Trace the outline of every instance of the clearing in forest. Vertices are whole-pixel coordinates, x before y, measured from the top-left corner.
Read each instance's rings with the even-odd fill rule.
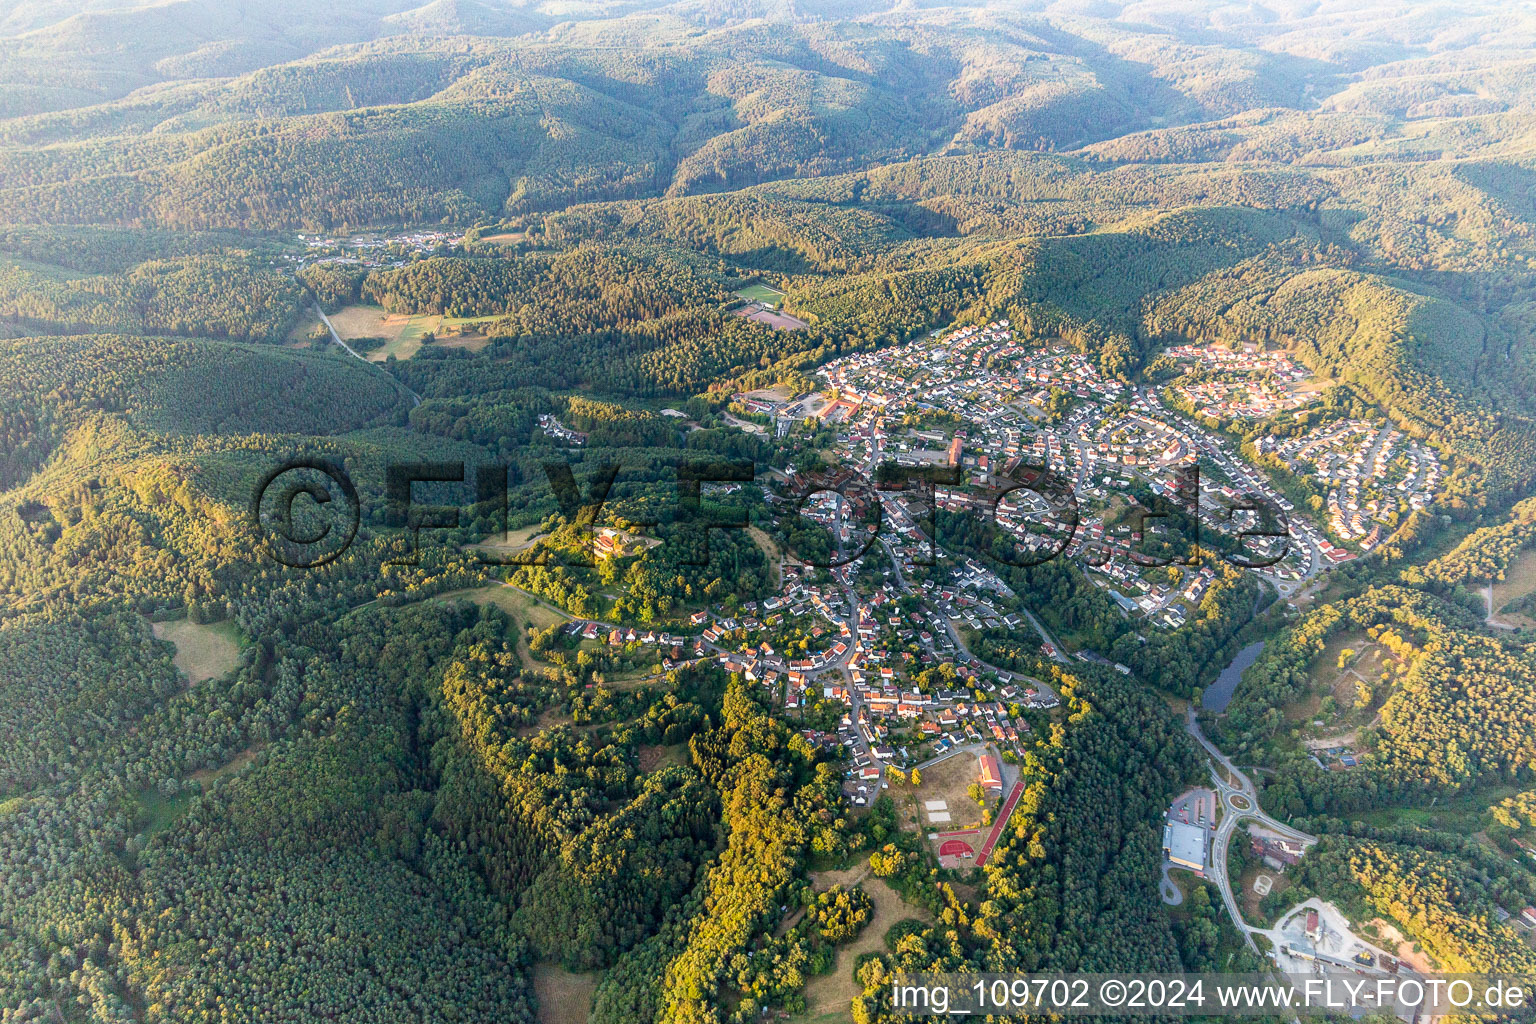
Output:
[[[218,767],[193,772],[190,778],[205,787],[228,775],[238,773],[251,764],[265,744],[257,743],[237,753],[229,762]]]
[[[765,284],[759,283],[746,286],[736,290],[735,294],[750,303],[760,303],[775,307],[779,301],[783,299],[785,293]]]
[[[498,583],[481,587],[448,592],[440,595],[442,599],[465,598],[479,604],[493,604],[507,612],[520,622],[541,629],[570,620],[571,616],[546,604],[522,589],[508,585]]]
[[[668,745],[643,745],[638,748],[638,760],[640,772],[647,775],[668,765],[687,765],[691,757],[687,743]]]
[[[748,306],[736,311],[736,315],[765,324],[779,330],[796,330],[808,328],[810,324],[797,318],[770,308],[759,306]]]
[[[1505,580],[1492,584],[1492,617],[1494,622],[1516,628],[1536,628],[1536,608],[1529,608],[1504,610],[1510,605],[1536,591],[1536,550],[1529,550],[1521,554],[1507,570]]]
[[[1329,737],[1345,737],[1373,721],[1382,702],[1391,690],[1391,684],[1380,681],[1381,674],[1394,670],[1398,659],[1385,647],[1358,631],[1347,631],[1332,639],[1308,668],[1312,686],[1296,700],[1283,707],[1282,712],[1288,722],[1302,724],[1305,741],[1316,741]],[[1363,708],[1355,707],[1363,683],[1375,692],[1371,702]],[[1322,709],[1323,697],[1332,697],[1336,709],[1330,715]],[[1314,720],[1323,720],[1323,726],[1311,725]],[[1316,742],[1307,742],[1307,746],[1317,746]],[[1341,656],[1345,663],[1340,667]]]
[[[541,1024],[585,1024],[589,1016],[598,979],[596,974],[577,974],[551,964],[541,963],[533,967],[533,985],[538,1002],[537,1017]]]
[[[500,535],[493,534],[478,543],[464,546],[466,550],[479,551],[502,557],[528,549],[544,536],[538,524],[535,524],[508,531]]]
[[[533,657],[522,628],[529,626],[541,630],[570,620],[571,616],[544,603],[525,591],[509,585],[497,583],[482,587],[452,591],[439,595],[439,599],[463,598],[478,604],[493,604],[509,614],[517,625],[517,649],[524,668],[534,672],[544,667]]]
[[[225,675],[238,664],[241,647],[237,628],[231,621],[212,624],[197,624],[185,619],[150,624],[155,638],[170,642],[177,649],[172,662],[187,678],[189,685]]]
[[[805,988],[806,1011],[800,1021],[813,1021],[830,1014],[841,1013],[845,1019],[852,1001],[862,990],[853,975],[855,963],[862,954],[884,949],[884,935],[894,924],[910,916],[930,923],[932,918],[926,909],[907,904],[884,880],[871,875],[866,861],[853,870],[813,873],[814,888],[819,891],[831,888],[834,884],[859,885],[871,899],[875,908],[872,917],[856,939],[838,948],[836,963],[830,973],[813,977]]]
[[[340,337],[350,344],[365,339],[382,339],[382,343],[374,347],[358,347],[361,354],[371,361],[382,362],[392,356],[400,360],[411,358],[419,351],[427,334],[432,333],[436,338],[435,344],[445,347],[463,347],[475,352],[485,347],[489,339],[477,329],[484,319],[453,318],[439,315],[392,313],[373,305],[349,306],[329,316],[331,323]]]

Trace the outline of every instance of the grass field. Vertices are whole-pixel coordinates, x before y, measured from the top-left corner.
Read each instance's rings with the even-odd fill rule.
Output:
[[[806,1013],[796,1020],[803,1024],[825,1020],[848,1020],[850,1003],[862,990],[853,976],[854,965],[861,954],[884,949],[884,934],[900,920],[910,917],[932,921],[926,910],[906,904],[884,880],[869,875],[867,861],[847,871],[817,873],[812,878],[818,892],[839,883],[846,885],[859,884],[875,904],[872,918],[854,941],[838,948],[836,964],[830,973],[813,977],[805,988]]]
[[[638,758],[640,771],[644,774],[649,774],[663,767],[671,765],[685,765],[691,760],[687,744],[676,744],[668,746],[643,745],[638,748]]]
[[[1249,923],[1264,926],[1272,926],[1276,921],[1268,918],[1260,910],[1260,903],[1263,898],[1253,888],[1255,880],[1261,875],[1268,876],[1272,882],[1272,892],[1283,892],[1292,885],[1289,877],[1264,865],[1247,868],[1242,875],[1237,886],[1240,904],[1244,917]]]
[[[176,647],[173,662],[192,684],[223,676],[237,665],[242,646],[237,627],[231,622],[212,624],[198,624],[183,620],[153,623],[151,628],[156,638],[168,641]]]
[[[782,555],[773,539],[759,527],[752,526],[747,529],[750,537],[763,553],[772,568],[773,576],[773,586],[775,590],[782,584]]]
[[[1506,573],[1506,579],[1492,586],[1492,604],[1495,621],[1520,628],[1536,627],[1536,620],[1525,614],[1501,612],[1507,605],[1536,590],[1536,550],[1530,550],[1520,555]]]
[[[163,795],[156,787],[150,787],[138,794],[139,812],[135,817],[134,826],[137,831],[145,835],[155,834],[171,826],[189,807],[196,793],[193,789],[184,789],[172,796]]]
[[[533,967],[533,983],[538,1002],[537,1017],[541,1024],[585,1024],[591,1011],[592,1000],[598,981],[597,974],[576,974],[550,964],[541,963]]]
[[[1394,658],[1389,651],[1362,632],[1348,631],[1333,638],[1309,667],[1312,685],[1302,698],[1285,706],[1282,710],[1287,722],[1306,723],[1303,732],[1313,739],[1336,737],[1370,723],[1389,690],[1388,685],[1379,682],[1380,675]],[[1365,708],[1355,708],[1360,677],[1376,689],[1376,698]],[[1321,704],[1325,687],[1339,708],[1331,718],[1322,714]],[[1338,659],[1346,648],[1356,653],[1346,669],[1338,668]],[[1310,725],[1314,719],[1324,718],[1324,725],[1320,727]]]
[[[967,794],[968,787],[980,779],[979,762],[975,753],[962,753],[921,771],[921,786],[914,788],[909,785],[900,786],[903,828],[915,828],[919,835],[926,834],[930,826],[945,831],[980,825],[982,808]],[[925,801],[945,800],[952,821],[931,826],[924,807]],[[914,827],[906,818],[915,815],[918,821]],[[892,784],[892,792],[897,792],[898,784]]]
[[[350,342],[362,338],[384,338],[382,346],[364,354],[370,361],[381,362],[392,356],[399,360],[409,359],[420,350],[424,336],[431,332],[439,337],[435,343],[448,347],[461,347],[479,352],[490,340],[475,330],[476,325],[487,322],[485,318],[477,319],[454,318],[438,315],[415,315],[390,313],[378,306],[359,305],[345,308],[330,316],[331,323],[342,339]]]
[[[542,536],[539,525],[532,525],[508,531],[500,537],[492,536],[476,544],[466,546],[466,550],[474,550],[502,556],[525,550]]]
[[[570,620],[570,616],[542,602],[528,593],[517,588],[500,584],[494,584],[483,587],[449,592],[439,596],[444,599],[464,597],[479,604],[493,603],[520,621],[539,629]]]
[[[509,614],[518,625],[517,636],[517,648],[524,668],[535,671],[544,666],[534,659],[527,645],[523,627],[531,626],[538,631],[570,620],[570,616],[545,604],[522,590],[500,583],[483,587],[444,593],[437,599],[465,598],[479,604],[493,604]]]
[[[1379,827],[1390,827],[1404,824],[1476,837],[1490,819],[1489,808],[1520,791],[1517,786],[1492,786],[1444,799],[1435,799],[1420,806],[1385,808],[1358,814],[1357,818],[1367,824]]]
[[[764,284],[755,284],[736,290],[735,294],[749,302],[760,302],[775,306],[783,298],[785,293]]]

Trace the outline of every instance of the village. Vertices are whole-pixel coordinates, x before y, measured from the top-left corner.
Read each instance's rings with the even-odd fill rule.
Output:
[[[1357,541],[1362,551],[1374,548],[1407,510],[1426,508],[1444,472],[1440,461],[1430,448],[1385,424],[1353,419],[1314,429],[1298,438],[1262,437],[1255,443],[1258,451],[1278,457],[1292,473],[1311,475],[1325,489],[1328,520],[1332,532],[1346,540]]]
[[[1375,495],[1389,486],[1407,508],[1426,507],[1442,472],[1433,452],[1388,430],[1365,459],[1325,459],[1322,466],[1341,514],[1313,519],[1313,508],[1299,508],[1259,468],[1243,457],[1235,440],[1176,408],[1150,387],[1130,386],[1101,375],[1088,360],[1060,345],[1024,345],[1014,338],[1007,321],[935,334],[900,348],[851,356],[824,366],[820,374],[833,401],[823,416],[840,429],[833,459],[848,465],[862,464],[874,448],[900,466],[950,468],[964,473],[955,486],[937,489],[939,508],[997,513],[998,523],[1030,551],[1074,558],[1126,615],[1166,629],[1185,623],[1215,576],[1210,567],[1172,574],[1136,559],[1138,531],[1126,519],[1127,495],[1140,488],[1199,509],[1200,528],[1237,536],[1254,527],[1245,508],[1257,502],[1284,521],[1285,539],[1249,537],[1241,541],[1256,570],[1287,598],[1328,567],[1350,560],[1380,541],[1360,521],[1367,513],[1392,522],[1400,509]],[[1208,360],[1225,368],[1265,374],[1266,398],[1251,389],[1242,401],[1200,405],[1201,416],[1260,417],[1299,407],[1313,394],[1306,372],[1281,354],[1207,347],[1170,350],[1177,362]],[[1033,490],[1016,489],[1018,473],[1042,466],[1071,485],[1071,514]],[[900,499],[890,498],[898,546],[925,543],[904,530]],[[1197,493],[1184,494],[1179,480],[1192,467],[1198,467]],[[996,493],[1015,488],[1000,502]]]
[[[394,235],[366,233],[342,237],[300,233],[296,237],[302,251],[288,257],[301,265],[318,265],[333,264],[371,270],[396,269],[418,259],[449,254],[464,241],[464,233],[435,230],[420,230]]]
[[[718,604],[691,614],[688,634],[578,620],[566,627],[586,642],[654,651],[661,672],[709,659],[763,691],[769,703],[800,722],[807,743],[846,751],[845,799],[854,807],[868,806],[892,783],[929,770],[958,773],[1000,812],[982,816],[1002,825],[1030,735],[1061,702],[1046,681],[984,662],[970,648],[981,635],[1038,634],[1045,656],[1063,662],[1068,655],[997,574],[975,560],[948,553],[934,537],[933,516],[941,512],[989,516],[1026,551],[1073,559],[1122,614],[1145,629],[1176,629],[1193,617],[1218,574],[1211,565],[1147,565],[1131,494],[1167,499],[1197,516],[1199,528],[1238,537],[1252,521],[1241,510],[1256,500],[1285,518],[1281,537],[1238,538],[1283,598],[1355,554],[1340,538],[1372,539],[1353,518],[1318,523],[1241,454],[1234,438],[1199,421],[1213,417],[1260,417],[1302,406],[1312,394],[1307,373],[1281,354],[1210,347],[1171,349],[1172,361],[1198,366],[1197,380],[1173,386],[1190,410],[1155,389],[1112,379],[1062,344],[1024,343],[1000,320],[931,334],[907,345],[842,357],[819,369],[819,390],[799,396],[778,388],[734,395],[731,407],[769,424],[781,440],[806,421],[833,429],[834,441],[819,461],[836,468],[803,480],[792,465],[760,482],[770,506],[787,507],[800,485],[799,515],[824,530],[839,559],[822,569],[781,557],[779,593],[728,611]],[[1315,466],[1343,509],[1381,517],[1389,487],[1407,507],[1426,507],[1442,471],[1431,451],[1389,429],[1343,421],[1292,439],[1263,438],[1262,453]],[[956,822],[955,800],[940,797],[922,809],[940,861],[951,866],[983,862],[989,846],[976,821]],[[929,489],[856,486],[886,464],[936,471],[944,481]],[[1063,489],[1017,487],[1018,474],[1046,466]],[[550,436],[578,446],[585,437],[545,414],[539,425]],[[1242,389],[1219,391],[1210,382],[1210,370],[1253,377]],[[635,538],[600,537],[598,557],[624,552]]]

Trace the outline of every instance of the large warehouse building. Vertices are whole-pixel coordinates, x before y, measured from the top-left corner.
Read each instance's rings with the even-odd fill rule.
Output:
[[[1172,864],[1190,869],[1202,875],[1206,862],[1207,830],[1203,827],[1182,822],[1169,822],[1165,825],[1163,843],[1164,854]]]

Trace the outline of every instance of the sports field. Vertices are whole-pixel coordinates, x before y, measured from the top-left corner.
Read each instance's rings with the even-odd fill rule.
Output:
[[[759,302],[774,306],[784,297],[784,293],[767,285],[761,284],[753,284],[737,290],[735,294],[749,302]]]

